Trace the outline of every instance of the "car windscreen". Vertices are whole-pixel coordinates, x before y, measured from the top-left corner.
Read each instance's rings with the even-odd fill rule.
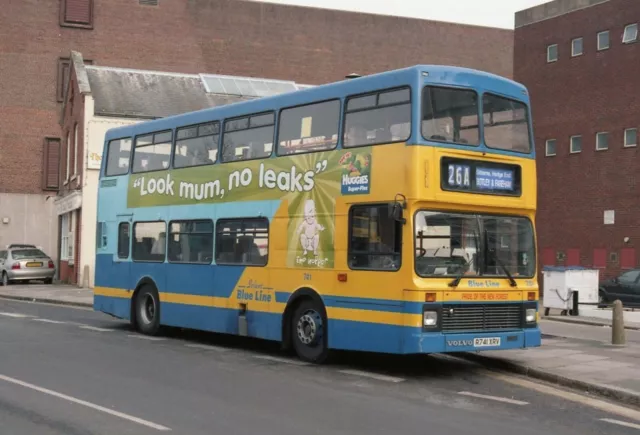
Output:
[[[11,253],[12,258],[18,260],[30,258],[47,258],[47,255],[38,249],[21,249],[19,250],[13,250]]]

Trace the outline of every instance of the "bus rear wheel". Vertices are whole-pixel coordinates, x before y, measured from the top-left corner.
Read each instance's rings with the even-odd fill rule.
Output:
[[[138,330],[142,333],[148,335],[155,335],[159,332],[160,326],[160,304],[158,292],[153,286],[146,285],[141,288],[136,297],[135,302],[136,325]]]
[[[321,364],[326,360],[328,355],[327,340],[327,322],[322,309],[316,302],[309,300],[305,300],[296,307],[292,320],[291,328],[292,334],[293,347],[296,353],[301,360],[317,364]]]

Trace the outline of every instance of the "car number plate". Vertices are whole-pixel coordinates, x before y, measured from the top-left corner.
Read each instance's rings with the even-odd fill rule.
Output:
[[[30,262],[26,264],[26,267],[42,267],[43,263],[39,262]]]
[[[485,338],[475,338],[474,341],[474,347],[480,347],[499,346],[501,342],[501,338],[499,337],[487,337]]]

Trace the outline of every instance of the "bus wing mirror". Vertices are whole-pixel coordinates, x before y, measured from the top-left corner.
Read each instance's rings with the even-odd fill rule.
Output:
[[[406,198],[399,193],[393,203],[389,204],[389,214],[395,221],[400,222],[405,225],[406,219],[402,217],[402,213],[403,209],[406,209]],[[398,201],[398,196],[402,196],[402,201]]]

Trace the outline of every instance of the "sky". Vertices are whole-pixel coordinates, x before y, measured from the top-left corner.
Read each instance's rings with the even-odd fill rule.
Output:
[[[417,18],[510,29],[514,28],[514,16],[515,12],[547,2],[551,0],[260,0],[266,2],[335,9]]]

